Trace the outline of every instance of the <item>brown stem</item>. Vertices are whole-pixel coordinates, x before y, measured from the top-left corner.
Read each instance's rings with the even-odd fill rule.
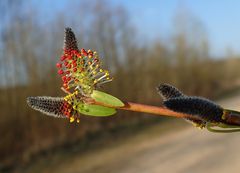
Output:
[[[173,116],[171,117],[184,118],[189,117],[189,115],[181,113],[175,112],[163,107],[152,106],[148,105],[141,104],[129,102],[125,102],[125,106],[123,107],[117,108],[119,109],[131,111],[141,112],[153,114],[158,115]]]
[[[199,118],[193,116],[188,114],[180,113],[172,111],[164,107],[160,107],[147,105],[135,103],[129,102],[124,102],[125,105],[122,107],[116,107],[109,105],[98,102],[94,100],[91,100],[91,104],[93,104],[108,107],[125,110],[130,111],[140,112],[154,114],[160,116],[169,116],[179,118],[189,118],[199,120]]]
[[[163,107],[159,107],[146,105],[134,103],[129,102],[125,102],[125,106],[124,107],[116,108],[125,110],[141,112],[164,116],[170,116],[178,118],[189,118],[197,120],[199,120],[198,118],[189,114],[185,114],[177,112],[175,112]],[[225,110],[226,112],[224,116],[225,116],[223,120],[223,121],[225,124],[234,125],[240,126],[240,112],[235,111],[231,110]]]
[[[160,116],[169,116],[179,118],[189,118],[197,120],[201,120],[193,115],[181,113],[172,111],[164,107],[160,107],[147,105],[129,102],[124,102],[125,105],[122,107],[116,107],[102,103],[98,102],[91,98],[90,97],[87,101],[87,103],[92,104],[108,107],[112,108],[125,110],[130,111],[142,112],[147,113],[154,114]],[[231,110],[225,110],[223,121],[226,124],[231,125],[235,125],[240,126],[240,112],[235,111]]]

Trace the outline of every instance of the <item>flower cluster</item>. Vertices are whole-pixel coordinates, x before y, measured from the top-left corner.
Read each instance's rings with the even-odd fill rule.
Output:
[[[60,57],[60,62],[56,64],[57,68],[59,68],[58,73],[62,76],[63,86],[64,89],[71,92],[71,90],[78,90],[82,96],[90,96],[93,90],[102,84],[105,83],[112,81],[112,79],[109,75],[109,73],[107,70],[103,70],[100,66],[101,66],[97,53],[90,50],[86,51],[85,49],[81,49],[81,51],[75,50],[64,50],[64,54]]]
[[[67,95],[64,97],[30,97],[27,99],[28,105],[32,107],[32,108],[52,117],[63,118],[68,118],[72,122],[76,120],[78,123],[80,120],[80,114],[88,115],[93,116],[109,116],[115,114],[116,110],[111,107],[122,107],[124,104],[118,99],[108,94],[96,90],[99,86],[105,83],[112,81],[113,78],[110,76],[108,71],[101,68],[99,57],[97,53],[90,50],[86,51],[85,49],[78,50],[77,40],[74,33],[71,28],[65,28],[64,47],[63,55],[61,56],[60,61],[56,65],[58,69],[58,73],[61,77],[63,82],[62,89]],[[97,102],[101,103],[105,105],[110,105],[110,107],[107,107],[95,104]]]
[[[108,71],[102,69],[97,53],[90,50],[86,51],[85,49],[81,49],[80,51],[71,49],[64,49],[64,52],[59,61],[56,65],[58,69],[58,73],[61,77],[63,82],[63,87],[69,94],[63,98],[67,104],[66,109],[63,110],[65,115],[69,118],[71,123],[75,120],[79,121],[79,114],[77,110],[81,109],[84,105],[84,101],[82,98],[86,97],[90,97],[94,89],[98,87],[102,84],[112,81],[113,78],[110,76]]]
[[[79,107],[83,105],[83,103],[81,99],[82,98],[77,98],[78,96],[78,91],[75,91],[75,92],[64,97],[64,105],[62,110],[64,115],[71,120],[69,121],[72,122],[75,120],[76,120],[78,124],[80,121],[80,115],[78,111],[77,110]]]

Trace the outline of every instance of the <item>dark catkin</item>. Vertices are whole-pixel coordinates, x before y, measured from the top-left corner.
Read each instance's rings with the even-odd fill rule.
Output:
[[[218,105],[215,103],[207,99],[199,97],[190,97],[186,96],[184,97],[180,97],[169,99],[165,101],[164,100],[164,105],[169,109],[174,111],[189,114],[194,115],[205,121],[210,122],[222,122],[223,108]]]
[[[165,83],[160,85],[157,88],[158,93],[160,94],[163,100],[171,99],[172,98],[184,96],[184,94],[176,88],[173,86]]]
[[[77,40],[74,33],[71,29],[72,28],[65,28],[65,32],[64,43],[64,49],[69,50],[78,50],[77,41]]]
[[[169,99],[180,97],[187,97],[184,94],[175,87],[169,84],[164,83],[160,85],[157,88],[158,93],[159,93],[163,100],[164,101],[165,101]],[[184,118],[184,119],[198,127],[205,127],[206,123],[205,121],[199,119],[199,120],[194,119],[190,118]]]
[[[27,103],[30,107],[47,115],[58,118],[66,118],[66,117],[63,113],[64,103],[64,99],[60,97],[53,97],[43,96],[39,96],[37,97],[28,97],[27,99]]]

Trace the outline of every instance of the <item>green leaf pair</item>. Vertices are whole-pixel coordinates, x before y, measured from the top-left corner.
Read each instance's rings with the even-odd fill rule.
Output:
[[[80,108],[77,109],[79,112],[85,115],[101,117],[104,116],[108,116],[112,115],[116,113],[116,109],[114,108],[109,108],[112,107],[123,107],[124,105],[124,103],[122,101],[115,97],[106,93],[95,90],[94,89],[92,95],[91,93],[91,98],[92,98],[96,101],[105,105],[109,105],[110,107],[101,106],[92,104],[85,104]]]

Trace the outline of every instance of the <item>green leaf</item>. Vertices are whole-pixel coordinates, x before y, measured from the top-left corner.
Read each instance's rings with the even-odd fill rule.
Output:
[[[114,108],[110,108],[97,105],[83,104],[80,106],[79,106],[77,110],[81,113],[85,115],[93,116],[97,116],[99,117],[104,116],[108,116],[112,115],[116,113],[116,110]]]
[[[97,101],[98,102],[108,105],[115,107],[123,107],[124,105],[124,103],[122,101],[115,97],[111,95],[100,91],[94,90],[93,89],[93,94],[92,92],[91,97]]]

